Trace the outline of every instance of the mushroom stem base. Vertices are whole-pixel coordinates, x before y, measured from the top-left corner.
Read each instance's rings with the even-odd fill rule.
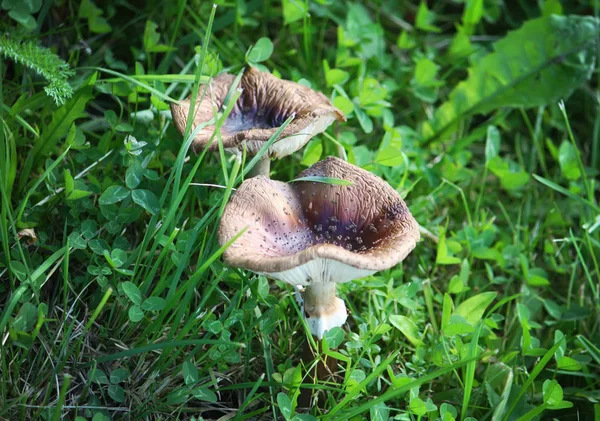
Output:
[[[310,329],[311,333],[319,339],[322,339],[325,332],[335,327],[341,327],[345,322],[347,318],[347,313],[344,301],[336,296],[336,283],[330,282],[324,283],[315,283],[306,287],[302,295],[303,299],[303,312]]]
[[[247,178],[256,177],[254,176],[262,175],[269,178],[270,174],[270,159],[268,155],[269,154],[265,154],[250,170],[247,174]]]

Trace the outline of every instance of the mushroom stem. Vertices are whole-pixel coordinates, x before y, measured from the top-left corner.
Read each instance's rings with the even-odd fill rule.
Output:
[[[322,339],[325,332],[335,327],[342,326],[345,322],[347,318],[345,302],[336,296],[336,282],[315,282],[306,287],[303,293],[304,305],[304,314],[310,329],[311,333],[319,339]]]
[[[260,175],[262,175],[269,178],[270,174],[270,159],[268,155],[269,154],[265,154],[250,170],[247,175],[248,178],[254,177]]]

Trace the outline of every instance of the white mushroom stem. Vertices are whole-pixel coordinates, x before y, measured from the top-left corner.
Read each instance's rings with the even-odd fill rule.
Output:
[[[315,282],[305,288],[302,293],[303,303],[302,307],[303,313],[312,334],[319,339],[322,339],[325,332],[335,327],[341,327],[345,322],[347,318],[347,313],[344,301],[336,296],[336,283],[332,282]]]
[[[270,158],[266,153],[250,170],[247,175],[248,178],[254,177],[260,175],[262,175],[269,178],[270,172]]]

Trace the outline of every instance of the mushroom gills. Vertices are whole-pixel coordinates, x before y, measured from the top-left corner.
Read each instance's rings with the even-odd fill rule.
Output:
[[[302,312],[312,334],[320,340],[327,331],[335,327],[340,327],[346,322],[347,316],[347,311],[344,301],[336,296],[336,283],[332,282],[324,282],[318,283],[314,282],[309,286],[305,287],[298,302],[300,303]]]
[[[343,283],[368,276],[375,273],[375,270],[361,269],[336,260],[324,258],[316,258],[305,263],[283,271],[277,272],[260,272],[265,276],[286,282],[292,285],[298,285],[304,287],[320,283]]]

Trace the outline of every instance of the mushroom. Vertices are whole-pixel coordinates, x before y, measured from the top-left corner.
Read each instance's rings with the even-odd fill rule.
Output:
[[[267,72],[263,72],[251,67],[242,76],[240,82],[242,92],[231,112],[224,121],[220,129],[223,146],[226,151],[241,157],[245,148],[248,154],[256,155],[264,144],[272,137],[290,116],[295,117],[283,130],[276,141],[271,145],[261,161],[256,166],[254,173],[269,176],[270,158],[282,158],[302,148],[311,138],[327,129],[335,120],[346,121],[344,114],[323,94],[303,85],[290,81],[279,79]],[[225,73],[217,76],[210,81],[207,90],[205,85],[201,85],[196,105],[192,130],[213,118],[215,109],[220,110],[235,79],[234,75]],[[192,147],[196,153],[207,147],[211,150],[218,150],[218,142],[213,140],[215,124],[207,126],[200,130],[193,140]],[[190,98],[170,105],[174,123],[180,134],[184,133],[190,107]]]
[[[385,181],[369,172],[335,157],[328,157],[302,172],[299,177],[329,177],[350,181],[352,185],[338,185],[312,181],[298,181],[288,184],[259,176],[245,180],[232,196],[224,211],[218,232],[219,242],[223,245],[247,228],[222,255],[229,266],[240,267],[294,285],[301,291],[303,298],[303,313],[313,335],[320,339],[327,330],[345,323],[347,316],[346,305],[336,294],[336,285],[367,276],[392,267],[404,259],[414,248],[420,237],[418,225],[400,195]]]

